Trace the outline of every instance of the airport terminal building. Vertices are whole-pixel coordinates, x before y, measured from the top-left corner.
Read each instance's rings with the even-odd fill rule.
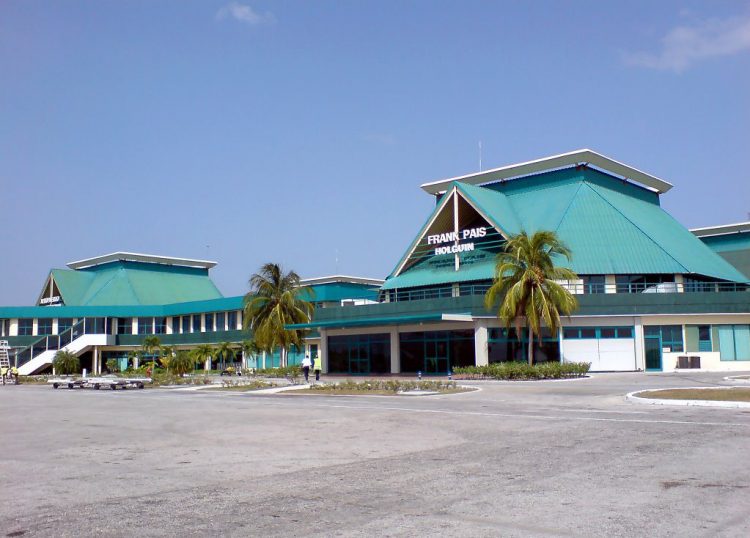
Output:
[[[590,150],[578,151],[421,185],[435,200],[435,206],[386,280],[337,276],[306,281],[315,289],[315,316],[310,323],[293,327],[309,331],[304,350],[297,350],[294,361],[305,351],[322,355],[325,372],[340,374],[390,374],[419,372],[445,376],[453,367],[525,359],[526,332],[506,328],[482,302],[494,276],[495,258],[509,237],[522,231],[554,230],[574,253],[568,265],[580,278],[563,284],[578,297],[579,308],[555,334],[543,330],[541,341],[535,341],[537,361],[583,361],[592,363],[592,371],[750,370],[750,222],[688,230],[661,208],[660,197],[673,188],[670,183]],[[63,346],[82,355],[94,371],[100,371],[103,359],[115,357],[121,360],[149,334],[158,334],[165,344],[187,347],[225,341],[238,342],[250,336],[242,331],[242,297],[222,297],[207,275],[213,262],[121,253],[70,263],[67,270],[52,270],[34,307],[0,307],[0,331],[15,349],[23,374],[46,369],[57,349]],[[251,366],[273,365],[274,356],[252,358]]]

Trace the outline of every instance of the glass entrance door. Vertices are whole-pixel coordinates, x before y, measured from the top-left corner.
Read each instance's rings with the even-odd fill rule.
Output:
[[[645,367],[647,371],[662,371],[662,348],[661,337],[657,336],[645,336]]]
[[[450,365],[448,339],[447,337],[440,337],[434,340],[429,340],[425,341],[425,349],[424,370],[425,374],[445,374],[449,371]]]
[[[370,374],[370,366],[369,347],[367,342],[358,342],[350,348],[349,357],[349,373],[354,375],[361,374]]]

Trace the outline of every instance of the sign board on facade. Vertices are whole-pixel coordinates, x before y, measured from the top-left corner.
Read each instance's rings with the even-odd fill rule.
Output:
[[[41,298],[40,302],[40,306],[46,306],[59,304],[61,301],[61,297],[59,296],[55,296],[51,297],[47,297]]]
[[[434,254],[437,255],[473,251],[475,246],[473,241],[469,242],[459,243],[459,241],[465,241],[469,239],[481,238],[486,236],[486,227],[479,227],[438,234],[427,235],[427,245],[436,245]],[[455,244],[445,246],[446,242]]]

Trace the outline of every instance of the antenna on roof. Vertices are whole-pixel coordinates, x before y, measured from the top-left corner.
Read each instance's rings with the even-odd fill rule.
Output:
[[[338,274],[339,272],[339,252],[337,248],[335,250],[335,274]]]
[[[478,143],[479,163],[479,170],[481,173],[482,169],[482,142],[480,139]]]

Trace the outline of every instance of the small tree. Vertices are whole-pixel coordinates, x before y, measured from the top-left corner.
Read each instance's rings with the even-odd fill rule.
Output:
[[[115,373],[119,372],[119,363],[118,359],[114,358],[111,358],[106,361],[106,367],[109,373]]]
[[[161,348],[161,352],[160,363],[164,369],[169,370],[170,368],[170,361],[174,358],[175,354],[175,350],[173,346],[164,346]]]
[[[179,376],[184,376],[184,374],[192,371],[194,366],[193,358],[187,350],[178,350],[169,361],[169,370],[173,373]]]
[[[215,352],[214,347],[208,344],[202,344],[190,351],[191,358],[196,362],[203,364],[208,360],[215,356]]]
[[[141,348],[143,352],[144,356],[151,356],[152,366],[151,365],[152,371],[155,369],[156,363],[156,359],[160,357],[162,349],[160,340],[158,336],[150,335],[145,337],[142,343]]]
[[[56,353],[52,363],[56,373],[63,375],[75,374],[81,371],[80,359],[74,354],[65,350],[61,350]]]
[[[233,360],[236,354],[236,349],[232,343],[228,342],[222,342],[217,346],[216,351],[216,356],[220,359],[221,363],[220,367],[222,370],[226,368],[226,363],[228,359]]]

